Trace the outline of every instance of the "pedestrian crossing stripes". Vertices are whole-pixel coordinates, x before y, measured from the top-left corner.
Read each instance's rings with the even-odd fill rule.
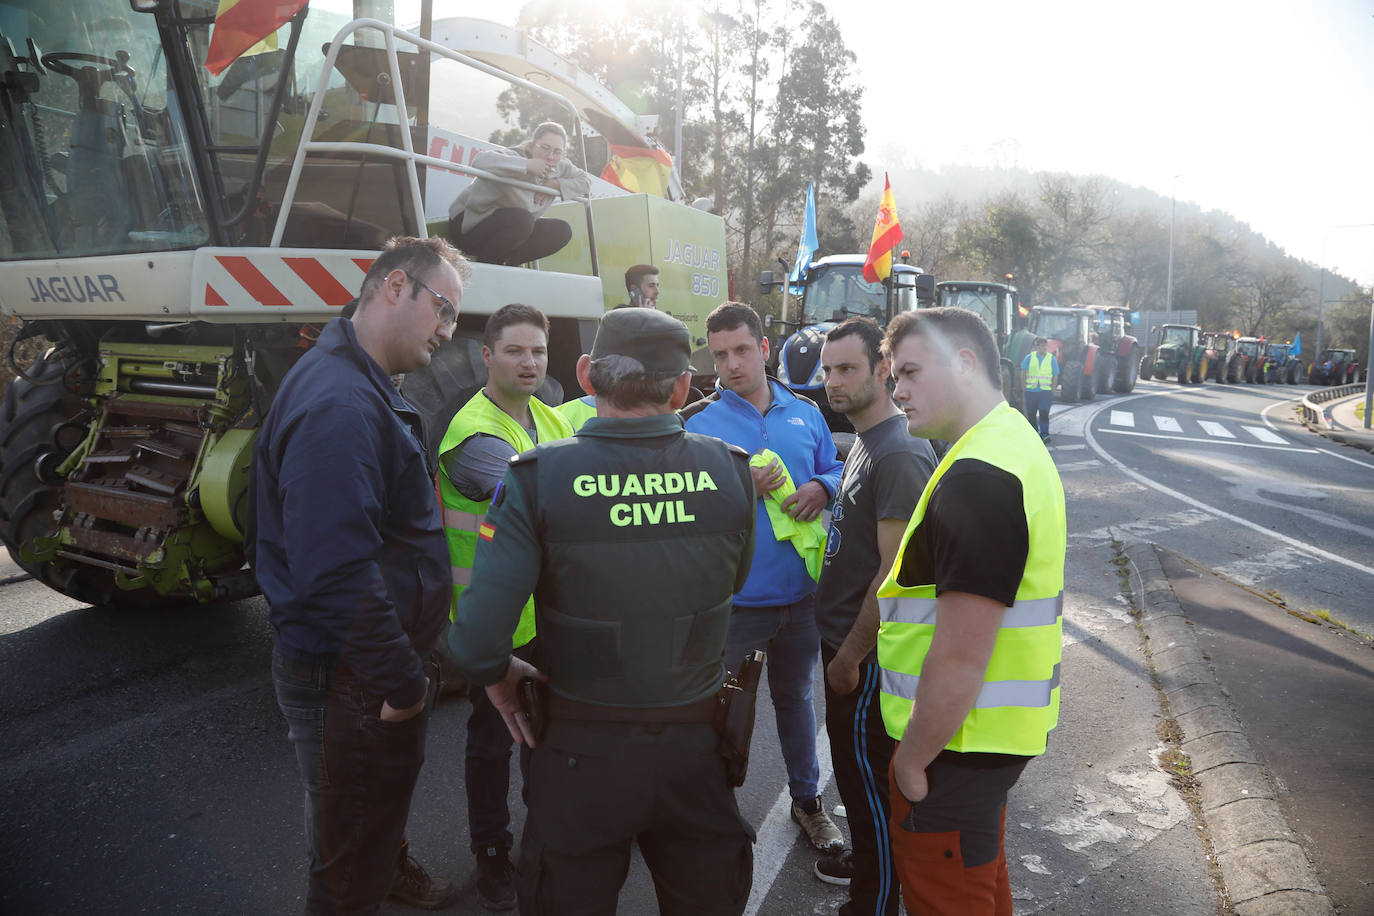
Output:
[[[1199,420],[1199,424],[1204,431],[1210,436],[1219,438],[1232,439],[1237,437],[1223,425],[1214,421]]]
[[[1172,417],[1155,415],[1153,418],[1156,428],[1165,432],[1182,432],[1182,428],[1178,421]]]
[[[1256,442],[1269,446],[1283,446],[1292,447],[1292,442],[1266,427],[1241,423],[1228,424],[1220,421],[1177,417],[1169,415],[1146,414],[1144,424],[1138,424],[1135,414],[1127,410],[1111,409],[1109,415],[1109,427],[1104,431],[1122,433],[1128,435],[1161,437],[1161,433],[1183,436],[1200,433],[1205,437],[1189,441],[1204,441],[1213,440],[1255,447]]]

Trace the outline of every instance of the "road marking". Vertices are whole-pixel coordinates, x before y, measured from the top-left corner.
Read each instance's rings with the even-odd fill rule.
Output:
[[[1236,561],[1216,568],[1216,572],[1226,577],[1248,586],[1252,586],[1272,576],[1276,573],[1298,570],[1321,562],[1321,559],[1305,552],[1284,548],[1279,548],[1261,555]]]
[[[1096,459],[1089,459],[1081,461],[1073,462],[1058,465],[1057,468],[1061,474],[1067,471],[1073,471],[1086,470],[1092,468],[1101,467],[1101,462]]]
[[[1198,420],[1199,424],[1208,435],[1213,437],[1229,439],[1236,439],[1235,435],[1229,431],[1226,427],[1221,424],[1214,421]]]
[[[1196,508],[1232,522],[1264,536],[1269,537],[1300,551],[1312,554],[1374,577],[1374,569],[1341,556],[1301,542],[1248,520],[1216,508],[1164,485],[1133,470],[1108,454],[1101,448],[1093,434],[1089,421],[1084,424],[1084,436],[1089,446],[1102,460],[1116,468],[1129,478]],[[1280,448],[1276,446],[1256,445],[1246,443],[1234,443],[1234,445],[1261,448]],[[1317,449],[1289,449],[1295,451],[1317,452]],[[1101,432],[1116,432],[1129,435],[1128,431],[1117,431],[1105,429]],[[1094,419],[1095,413],[1088,420]],[[1104,405],[1103,410],[1109,409]]]
[[[1276,429],[1273,422],[1269,419],[1268,415],[1270,411],[1277,407],[1285,405],[1296,405],[1300,403],[1302,398],[1277,401],[1263,409],[1260,414],[1260,418],[1265,425],[1271,429]]]
[[[1086,444],[1079,443],[1074,444],[1058,445],[1051,445],[1049,448],[1050,451],[1056,452],[1076,450],[1082,450],[1087,448]]]
[[[1133,414],[1127,411],[1118,410],[1112,409],[1110,415],[1110,423],[1115,426],[1134,427],[1135,423]]]
[[[1166,432],[1183,432],[1180,424],[1172,417],[1155,415],[1153,419],[1157,429]]]
[[[1368,468],[1374,469],[1374,465],[1367,461],[1328,450],[1324,449],[1316,449],[1317,452],[1347,461]]]
[[[743,916],[755,916],[769,893],[796,842],[799,829],[791,820],[792,801],[789,789],[785,786],[757,831],[754,849],[754,871],[751,892]],[[828,732],[823,724],[815,736],[816,754],[819,771],[818,788],[823,793],[831,779],[832,769]],[[819,856],[808,844],[807,849]]]
[[[1186,442],[1216,444],[1222,444],[1232,447],[1242,447],[1310,453],[1316,453],[1318,449],[1300,447],[1288,445],[1281,446],[1237,441],[1221,441],[1209,438],[1191,437],[1168,435],[1110,428],[1104,428],[1098,432],[1119,435],[1152,438],[1166,440],[1173,442]],[[1089,434],[1085,426],[1085,435]]]
[[[1287,440],[1268,429],[1263,427],[1243,425],[1242,428],[1263,442],[1288,445]]]
[[[1120,539],[1121,535],[1142,536],[1203,524],[1212,521],[1214,517],[1203,511],[1190,509],[1175,513],[1106,526],[1083,533],[1069,533],[1069,539],[1104,540]]]

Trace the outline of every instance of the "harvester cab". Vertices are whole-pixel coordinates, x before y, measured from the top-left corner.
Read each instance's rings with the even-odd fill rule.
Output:
[[[937,298],[934,304],[940,307],[961,308],[979,315],[993,333],[998,347],[1003,393],[1007,402],[1020,411],[1024,408],[1024,388],[1019,375],[1019,360],[1015,360],[1009,351],[1016,331],[1025,324],[1024,310],[1017,288],[1010,283],[1011,276],[1007,275],[1008,283],[973,281],[942,281],[936,284]]]

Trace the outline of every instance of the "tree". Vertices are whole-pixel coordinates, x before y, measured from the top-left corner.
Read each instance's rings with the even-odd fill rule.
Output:
[[[1168,262],[1169,229],[1156,214],[1146,211],[1136,211],[1129,214],[1113,216],[1106,224],[1098,254],[1096,273],[1100,280],[1114,289],[1112,300],[1118,304],[1142,307],[1164,300]]]
[[[1272,325],[1278,322],[1297,301],[1303,290],[1292,270],[1280,263],[1251,268],[1247,279],[1235,290],[1233,298],[1234,313],[1244,333],[1249,336],[1259,336],[1273,333]]]

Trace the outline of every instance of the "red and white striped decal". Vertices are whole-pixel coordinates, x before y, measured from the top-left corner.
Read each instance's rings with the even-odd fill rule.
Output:
[[[197,250],[193,275],[193,311],[203,308],[257,311],[283,309],[312,312],[338,310],[358,295],[364,278],[375,257],[369,253],[343,251],[323,252],[317,249],[219,249]]]

